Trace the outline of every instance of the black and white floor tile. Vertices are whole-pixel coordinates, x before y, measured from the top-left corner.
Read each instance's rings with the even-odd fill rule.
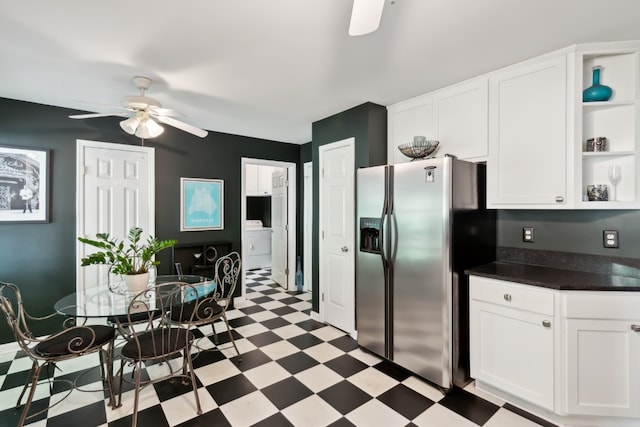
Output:
[[[218,321],[215,326],[220,339],[218,351],[210,338],[211,326],[200,328],[203,337],[194,348],[194,361],[203,413],[198,417],[191,387],[165,381],[143,388],[140,399],[139,425],[144,427],[241,426],[349,426],[518,427],[552,426],[475,389],[472,384],[445,396],[430,384],[359,348],[356,342],[342,331],[310,319],[311,295],[286,292],[271,280],[269,270],[252,270],[247,273],[247,299],[227,313],[242,358],[241,362],[230,345],[224,324]],[[129,426],[131,421],[133,391],[129,386],[123,394],[123,406],[114,410],[110,408],[98,376],[97,357],[88,356],[60,365],[54,376],[75,379],[79,387],[63,400],[64,390],[56,385],[50,397],[48,383],[39,384],[32,408],[34,412],[60,400],[59,404],[28,420],[29,427],[105,427]],[[19,353],[0,354],[0,427],[16,426],[20,411],[14,407],[30,366],[30,361]],[[159,366],[148,366],[147,374],[152,376]]]

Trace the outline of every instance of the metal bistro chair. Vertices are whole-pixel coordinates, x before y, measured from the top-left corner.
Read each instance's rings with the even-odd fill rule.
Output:
[[[237,354],[240,362],[241,361],[240,354],[238,349],[226,316],[226,311],[230,305],[238,280],[241,268],[241,262],[240,255],[236,252],[232,252],[217,259],[215,265],[214,282],[215,288],[213,292],[200,297],[200,294],[195,293],[191,301],[185,304],[185,310],[180,317],[177,313],[173,313],[170,318],[172,322],[191,327],[210,324],[213,330],[214,338],[214,343],[218,346],[218,339],[214,323],[221,318],[225,323],[230,340]]]
[[[16,404],[18,409],[27,389],[30,385],[29,393],[17,426],[23,426],[26,419],[44,412],[49,408],[27,416],[43,366],[55,368],[56,363],[94,353],[99,351],[100,355],[102,377],[106,377],[111,405],[115,403],[112,382],[112,365],[111,360],[115,335],[115,329],[106,325],[73,326],[43,338],[36,338],[28,326],[34,322],[49,319],[59,314],[55,313],[42,317],[35,317],[30,315],[24,310],[22,297],[19,288],[14,284],[0,282],[0,306],[3,312],[19,346],[33,362],[30,373]],[[50,393],[53,386],[52,382],[59,381],[54,379],[50,384]],[[72,386],[65,397],[74,390]],[[63,398],[53,405],[61,402]]]
[[[121,316],[115,318],[120,336],[126,340],[120,351],[121,363],[117,374],[119,378],[119,389],[117,407],[121,406],[122,401],[123,381],[133,382],[135,391],[132,418],[132,427],[137,425],[140,389],[144,386],[174,377],[182,378],[184,384],[191,382],[196,402],[197,415],[202,414],[190,352],[193,336],[189,329],[174,325],[166,319],[176,315],[185,316],[184,294],[197,292],[192,285],[180,282],[166,282],[152,286],[133,296],[129,304],[126,319]],[[142,372],[146,363],[160,363],[168,370],[165,374],[142,381]],[[134,367],[132,379],[126,379],[124,370],[126,363]],[[181,355],[182,360],[178,367],[173,361],[179,360]],[[165,313],[160,318],[157,313]]]

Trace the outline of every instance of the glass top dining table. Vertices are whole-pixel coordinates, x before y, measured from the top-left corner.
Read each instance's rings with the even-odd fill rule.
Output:
[[[109,286],[105,284],[100,286],[88,287],[83,290],[72,293],[60,299],[54,304],[54,308],[58,313],[70,317],[95,318],[103,318],[119,316],[126,316],[129,304],[137,292],[130,292],[123,283],[116,282]],[[212,279],[203,276],[191,275],[159,275],[152,281],[156,284],[174,282],[187,283],[193,286],[199,295],[213,292],[215,285]]]

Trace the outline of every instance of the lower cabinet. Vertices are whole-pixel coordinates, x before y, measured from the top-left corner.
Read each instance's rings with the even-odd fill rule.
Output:
[[[618,417],[640,417],[640,297],[634,293],[628,293],[621,295],[601,295],[585,293],[565,296],[566,318],[564,327],[566,339],[566,358],[565,362],[567,399],[566,408],[569,414],[613,416]]]
[[[484,382],[547,409],[554,410],[554,362],[555,358],[554,335],[556,328],[554,314],[554,294],[534,288],[481,278],[473,278],[473,284],[470,291],[471,304],[470,323],[471,377]]]
[[[546,418],[559,425],[603,426],[640,426],[640,292],[594,291],[558,291],[505,281],[470,276],[470,358],[471,375],[477,385],[522,408]]]

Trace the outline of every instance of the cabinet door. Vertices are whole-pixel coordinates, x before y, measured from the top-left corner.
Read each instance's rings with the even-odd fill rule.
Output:
[[[565,369],[567,370],[567,412],[571,414],[634,417],[640,416],[640,370],[638,366],[640,359],[640,332],[635,332],[632,328],[640,330],[640,322],[617,320],[568,319],[566,323],[567,343],[567,356]]]
[[[388,118],[388,160],[390,164],[406,162],[412,160],[405,156],[398,150],[398,146],[413,141],[413,136],[424,136],[428,139],[432,140],[436,139],[436,135],[433,122],[433,107],[431,95],[423,95],[423,96],[406,101],[389,107]]]
[[[470,358],[471,377],[499,389],[544,408],[554,410],[554,323],[552,318],[525,310],[517,310],[480,301],[472,300],[470,304]]]
[[[472,160],[485,160],[488,154],[488,80],[485,76],[435,92],[433,96],[434,117],[437,139],[440,143],[437,155],[439,158],[445,154],[451,154],[461,159]]]
[[[491,76],[489,86],[489,156],[487,164],[488,207],[507,208],[520,208],[527,204],[532,208],[567,207],[567,161],[566,106],[567,89],[566,78],[566,57],[562,56],[512,67]]]
[[[254,164],[245,164],[245,184],[246,186],[245,191],[247,196],[254,196],[259,195],[258,182],[258,165]]]
[[[270,166],[259,165],[258,182],[258,190],[260,195],[272,195],[272,175],[274,168]]]

